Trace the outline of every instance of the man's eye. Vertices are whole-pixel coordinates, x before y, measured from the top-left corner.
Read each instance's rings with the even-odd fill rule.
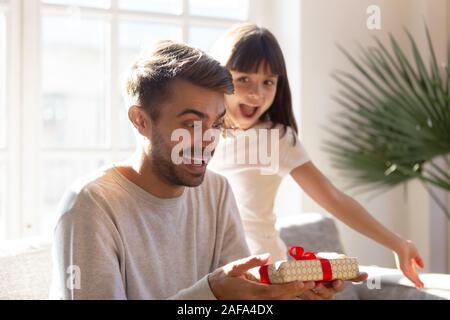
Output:
[[[219,122],[214,124],[213,127],[215,129],[222,129],[224,126],[224,122],[223,120]]]
[[[185,123],[185,126],[188,128],[194,128],[195,127],[195,123],[193,122],[187,122],[189,123]]]

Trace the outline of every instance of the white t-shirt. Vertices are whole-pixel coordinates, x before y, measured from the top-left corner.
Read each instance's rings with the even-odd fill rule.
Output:
[[[274,213],[274,204],[277,191],[283,178],[295,168],[304,164],[310,160],[305,149],[293,129],[288,126],[285,131],[283,125],[277,124],[272,128],[273,122],[264,122],[246,130],[226,130],[226,135],[222,136],[215,152],[214,156],[209,165],[210,169],[219,173],[227,178],[235,195],[246,235],[246,239],[252,254],[271,253],[271,261],[285,260],[288,256],[286,247],[280,238],[275,227],[276,217]]]

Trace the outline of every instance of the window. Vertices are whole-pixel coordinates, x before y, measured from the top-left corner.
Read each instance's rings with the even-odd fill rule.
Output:
[[[2,72],[0,75],[0,149],[3,149],[5,146],[5,138],[6,132],[5,128],[6,124],[6,112],[5,108],[6,100],[6,91],[5,84],[6,72]],[[6,17],[5,8],[0,4],[0,70],[6,70]]]
[[[248,5],[245,1],[237,0],[218,1],[204,0],[189,0],[190,5],[189,10],[190,14],[197,16],[225,18],[243,20],[247,18]]]
[[[6,68],[7,49],[7,13],[8,7],[6,1],[0,1],[0,77],[0,234],[6,234],[7,226],[7,198],[6,189],[9,178],[7,174],[7,149],[6,136],[7,132],[6,127],[7,122],[6,103],[7,103],[6,96],[6,79],[8,72]]]
[[[149,0],[145,1],[137,0],[119,0],[118,4],[119,8],[125,10],[140,11],[158,13],[164,13],[178,15],[182,13],[182,9],[183,1],[181,0]]]
[[[68,18],[63,15],[43,14],[42,19],[42,63],[41,84],[42,96],[41,119],[41,146],[45,148],[95,148],[108,147],[108,131],[106,127],[107,117],[106,85],[105,76],[107,71],[106,58],[106,50],[108,23],[102,19],[88,18]]]
[[[6,169],[3,157],[3,156],[4,155],[0,156],[0,177],[2,177],[0,180],[0,231],[2,234],[6,234],[6,228],[7,224],[6,219],[6,211],[7,213],[6,206],[6,185],[7,181],[6,177]]]
[[[96,8],[102,8],[106,9],[110,7],[110,0],[43,0],[41,1],[45,4],[57,4],[75,6],[89,7]]]
[[[158,40],[165,39],[182,40],[183,36],[182,27],[176,24],[167,24],[135,19],[122,19],[118,27],[118,38],[119,54],[118,58],[119,62],[119,79],[123,80],[124,74],[129,66],[141,51],[157,43]],[[120,149],[134,144],[134,137],[129,129],[128,119],[123,106],[121,105],[119,115],[119,131],[117,135]],[[118,90],[122,89],[119,86],[123,83],[118,83]]]
[[[197,47],[209,49],[216,39],[222,35],[226,30],[226,28],[214,27],[197,25],[193,25],[189,30],[189,38],[192,45]]]
[[[164,39],[182,40],[207,51],[218,37],[233,24],[247,19],[248,1],[151,0],[0,0],[0,240],[28,236],[51,236],[57,206],[65,190],[76,179],[106,164],[124,159],[134,150],[134,137],[128,121],[122,97],[122,88],[124,72],[141,51]],[[9,32],[9,13],[19,22],[21,30],[14,33]],[[6,67],[12,60],[18,58],[17,64],[21,66],[20,72],[8,72]],[[17,54],[8,55],[10,40],[17,44]],[[17,83],[18,89],[14,90],[4,85],[10,82]],[[18,119],[13,131],[8,119]],[[17,229],[10,229],[12,220],[18,225]],[[16,188],[10,188],[11,183],[15,184]]]

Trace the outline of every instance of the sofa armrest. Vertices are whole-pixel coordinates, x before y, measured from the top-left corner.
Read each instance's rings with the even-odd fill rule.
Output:
[[[360,266],[360,270],[369,274],[368,285],[358,288],[358,293],[361,299],[394,299],[411,300],[450,299],[450,275],[433,273],[420,273],[420,277],[424,284],[424,289],[417,290],[414,286],[398,269],[377,267],[378,266]]]

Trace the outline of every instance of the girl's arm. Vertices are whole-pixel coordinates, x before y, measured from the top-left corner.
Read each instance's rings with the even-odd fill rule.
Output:
[[[396,254],[397,265],[407,278],[411,280],[418,288],[422,288],[423,284],[420,280],[415,269],[416,265],[423,269],[423,262],[416,248],[412,242],[405,240],[389,230],[370,215],[356,200],[337,189],[322,173],[311,161],[310,161],[291,171],[291,175],[303,190],[315,201],[322,207],[343,222],[352,228],[390,249]]]

